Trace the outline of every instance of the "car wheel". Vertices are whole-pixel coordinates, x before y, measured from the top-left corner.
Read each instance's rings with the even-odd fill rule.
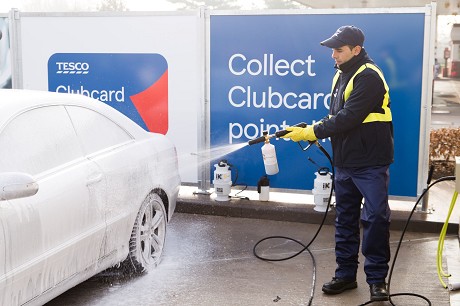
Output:
[[[151,193],[144,201],[138,213],[132,232],[129,245],[129,255],[127,260],[132,271],[137,273],[141,273],[147,270],[155,268],[159,264],[164,246],[166,231],[167,218],[165,208],[162,199],[156,194]]]

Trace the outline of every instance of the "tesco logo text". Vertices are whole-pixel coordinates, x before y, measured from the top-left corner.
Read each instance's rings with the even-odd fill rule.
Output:
[[[89,63],[83,62],[56,62],[57,68],[57,72],[55,73],[62,74],[88,74],[90,66]]]

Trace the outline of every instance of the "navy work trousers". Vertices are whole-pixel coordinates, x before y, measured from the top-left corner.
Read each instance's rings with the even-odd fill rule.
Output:
[[[389,237],[390,215],[391,213],[388,202],[389,166],[382,166],[355,168],[335,168],[335,175],[336,217],[335,224],[336,228],[335,239],[336,245],[335,249],[337,266],[335,276],[344,279],[356,279],[360,241],[360,218],[363,230],[362,253],[365,258],[364,268],[367,283],[371,284],[384,282],[388,273],[390,256]],[[361,212],[361,205],[364,197],[364,204]]]

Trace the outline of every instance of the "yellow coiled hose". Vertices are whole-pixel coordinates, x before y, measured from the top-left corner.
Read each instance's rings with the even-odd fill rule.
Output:
[[[457,199],[458,193],[456,190],[453,195],[446,220],[442,228],[439,239],[438,243],[437,256],[437,271],[439,279],[443,287],[447,289],[448,286],[447,286],[442,277],[446,277],[447,278],[451,276],[451,274],[447,273],[443,270],[442,263],[442,254],[444,246],[444,242],[447,231],[449,220]]]

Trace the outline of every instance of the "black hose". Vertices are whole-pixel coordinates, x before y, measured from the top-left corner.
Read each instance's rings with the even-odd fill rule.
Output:
[[[406,222],[399,241],[391,267],[389,274],[388,281],[388,285],[389,301],[391,305],[396,306],[391,299],[391,297],[407,295],[405,296],[413,296],[421,298],[427,301],[428,305],[432,305],[429,299],[422,295],[411,293],[402,293],[390,294],[390,288],[392,276],[394,268],[404,236],[407,230],[409,223],[418,204],[428,190],[433,186],[440,182],[445,181],[450,181],[455,180],[455,176],[447,176],[439,179],[430,184],[426,189],[424,189],[422,193],[418,198]],[[372,300],[365,303],[358,306],[361,306],[367,305],[372,303]]]
[[[312,144],[316,144],[321,151],[328,159],[331,165],[332,173],[332,186],[328,201],[327,207],[322,220],[315,234],[308,244],[306,245],[295,239],[283,236],[269,236],[258,241],[253,248],[253,255],[259,259],[266,261],[283,261],[291,259],[299,255],[305,251],[308,251],[312,260],[312,265],[313,269],[312,276],[312,288],[308,305],[311,305],[314,297],[314,292],[316,285],[316,262],[313,253],[309,250],[309,246],[315,241],[324,224],[331,204],[331,200],[334,188],[334,176],[335,174],[332,159],[326,150],[317,142],[310,142],[308,146],[304,149],[300,143],[298,143],[303,151],[309,150]],[[287,257],[279,258],[269,258],[259,255],[256,250],[257,246],[264,241],[269,240],[270,239],[285,239],[289,241],[292,241],[302,246],[302,249],[294,254]],[[391,305],[396,306],[390,297],[401,296],[412,296],[420,298],[427,301],[428,305],[431,306],[431,301],[423,295],[412,293],[400,293],[390,294],[390,288],[393,271],[401,245],[409,223],[418,204],[428,190],[433,186],[440,182],[444,181],[455,180],[455,176],[447,176],[439,179],[430,184],[422,193],[418,198],[407,220],[401,235],[390,270],[388,279],[387,288]],[[434,170],[431,166],[428,178],[428,183],[430,182]],[[368,301],[358,306],[364,306],[372,303],[375,301]]]
[[[316,143],[319,148],[328,159],[331,165],[332,173],[332,184],[325,213],[324,212],[323,218],[316,232],[313,237],[307,245],[305,245],[301,242],[295,239],[290,237],[280,236],[271,236],[264,238],[260,240],[254,245],[253,249],[253,253],[255,257],[264,261],[273,261],[273,262],[289,260],[299,255],[305,251],[308,252],[312,260],[312,287],[308,304],[307,305],[312,305],[313,300],[314,296],[314,292],[316,287],[316,261],[314,256],[309,247],[315,240],[320,232],[324,224],[328,214],[331,203],[332,196],[334,189],[334,169],[332,159],[328,153],[320,144],[316,142]],[[258,245],[264,241],[271,239],[285,239],[289,241],[292,241],[302,246],[302,249],[294,254],[287,257],[279,258],[270,258],[264,257],[258,254],[256,249]],[[314,142],[310,142],[308,147],[304,148],[298,143],[302,150],[305,151],[309,149]]]

